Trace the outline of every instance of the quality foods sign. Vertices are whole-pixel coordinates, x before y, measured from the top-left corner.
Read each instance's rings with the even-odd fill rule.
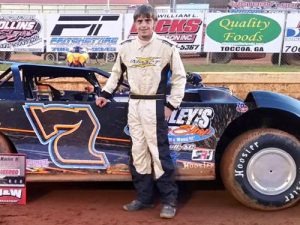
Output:
[[[208,21],[207,25],[204,50],[210,52],[279,52],[281,47],[282,37],[282,29],[284,21],[284,15],[282,14],[231,14],[212,13],[207,15]]]

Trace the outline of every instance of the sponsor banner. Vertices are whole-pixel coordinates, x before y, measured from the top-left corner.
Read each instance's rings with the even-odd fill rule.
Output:
[[[204,51],[209,52],[264,52],[269,53],[280,52],[281,48],[283,28],[284,26],[284,13],[262,14],[243,14],[221,13],[209,13],[206,15],[207,21],[207,25],[205,37]]]
[[[26,188],[24,187],[0,187],[0,204],[26,204]]]
[[[283,52],[286,53],[300,53],[300,13],[291,13],[287,15],[286,28],[284,37],[284,41]]]
[[[28,52],[41,52],[44,50],[43,29],[43,23],[44,17],[38,14],[34,15],[29,14],[23,15],[25,14],[2,14],[0,17],[0,51],[5,51]]]
[[[47,52],[68,52],[75,46],[80,46],[90,52],[117,52],[117,48],[118,42],[120,42],[122,38],[122,24],[123,18],[122,14],[113,14],[79,15],[48,14],[47,17]]]
[[[177,43],[180,52],[185,53],[193,53],[201,51],[202,35],[203,29],[203,23],[204,13],[184,12],[186,13],[158,13],[158,21],[155,28],[155,32],[159,35],[163,36]],[[137,31],[133,23],[133,14],[125,14],[125,39],[137,35]]]
[[[13,204],[26,204],[26,194],[25,171],[25,155],[15,154],[0,154],[0,204],[4,204],[8,203]]]

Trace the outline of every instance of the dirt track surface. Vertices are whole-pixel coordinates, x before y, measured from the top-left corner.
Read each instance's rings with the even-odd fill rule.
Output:
[[[130,182],[125,184],[119,183],[38,183],[28,184],[27,198],[28,197],[27,205],[23,206],[13,205],[4,205],[0,206],[0,224],[3,225],[109,225],[170,225],[189,225],[187,224],[223,225],[295,225],[300,223],[299,208],[299,204],[292,208],[275,212],[265,212],[248,209],[239,203],[225,191],[221,188],[203,188],[203,184],[193,183],[180,183],[180,189],[178,213],[175,219],[169,220],[159,218],[159,214],[161,205],[158,200],[155,209],[149,209],[137,212],[126,212],[122,210],[122,205],[130,201],[136,196]]]

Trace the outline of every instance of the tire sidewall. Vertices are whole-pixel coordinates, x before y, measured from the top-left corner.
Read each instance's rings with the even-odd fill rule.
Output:
[[[257,204],[268,207],[269,206],[281,208],[292,204],[299,199],[300,191],[300,177],[299,172],[297,169],[295,179],[293,183],[287,190],[282,193],[275,195],[266,195],[259,192],[254,189],[249,182],[247,175],[247,167],[251,158],[257,153],[267,148],[273,147],[278,148],[284,151],[289,154],[293,158],[296,165],[296,168],[300,168],[300,148],[296,141],[286,136],[271,133],[267,133],[259,136],[254,137],[248,141],[244,145],[240,147],[240,151],[236,156],[234,160],[234,178],[235,180],[241,188],[245,195],[247,195],[251,200],[255,200]]]

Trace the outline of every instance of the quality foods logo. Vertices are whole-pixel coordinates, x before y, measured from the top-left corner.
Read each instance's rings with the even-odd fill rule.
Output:
[[[7,41],[8,43],[12,43],[23,40],[29,39],[33,37],[33,36],[41,31],[41,25],[39,21],[35,18],[22,16],[3,16],[1,17],[0,18],[0,41]]]
[[[206,31],[209,37],[217,42],[222,43],[243,43],[248,44],[263,43],[267,43],[274,40],[279,36],[281,32],[281,28],[277,21],[267,17],[261,15],[249,14],[234,14],[222,17],[215,20],[208,24]]]

